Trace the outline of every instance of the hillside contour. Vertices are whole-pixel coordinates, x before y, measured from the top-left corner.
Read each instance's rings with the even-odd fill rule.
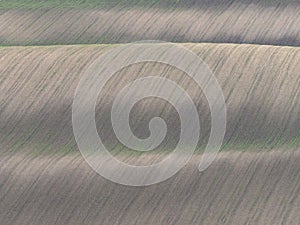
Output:
[[[13,9],[0,11],[0,45],[41,45],[64,44],[94,44],[134,42],[144,40],[156,40],[176,42],[190,42],[199,43],[203,42],[214,43],[242,43],[255,44],[300,46],[300,14],[300,4],[267,6],[261,6],[257,4],[244,4],[236,3],[223,8],[217,5],[208,7],[194,8],[165,8],[159,7],[143,8],[137,7],[131,8],[121,7],[86,9],[53,8],[45,9]]]
[[[66,1],[2,0],[0,4],[0,209],[0,225],[74,225],[189,224],[226,224],[230,225],[251,224],[281,225],[299,224],[300,218],[300,103],[300,3],[292,0],[185,0],[125,1],[109,2],[105,0]],[[112,127],[110,113],[115,98],[122,88],[136,79],[146,76],[155,76],[170,79],[187,92],[194,103],[199,114],[201,132],[196,151],[187,165],[174,176],[161,183],[149,186],[131,187],[114,183],[100,176],[89,166],[80,153],[75,140],[72,125],[72,106],[76,89],[81,78],[96,59],[125,43],[150,39],[174,42],[198,55],[211,69],[223,91],[227,107],[227,127],[221,151],[208,169],[202,172],[198,171],[199,163],[208,153],[202,153],[210,135],[211,119],[208,103],[201,89],[184,72],[166,64],[150,62],[128,66],[114,74],[98,97],[95,108],[95,120],[98,133],[104,144],[116,158],[131,165],[146,166],[162,161],[178,143],[181,126],[178,113],[168,102],[155,98],[147,98],[137,103],[132,109],[130,116],[130,126],[134,135],[141,139],[149,137],[149,120],[158,116],[164,119],[168,129],[166,137],[157,149],[143,154],[123,147],[118,140]],[[123,175],[113,164],[107,169]],[[184,109],[186,102],[179,101],[179,106]],[[174,58],[181,60],[183,56],[174,54]],[[128,96],[124,95],[122,100],[128,100]]]

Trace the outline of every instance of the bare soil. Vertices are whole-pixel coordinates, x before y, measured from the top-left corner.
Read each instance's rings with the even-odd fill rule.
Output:
[[[198,43],[202,42],[217,43],[238,43],[280,45],[300,46],[300,18],[299,14],[300,4],[283,4],[263,5],[250,2],[246,4],[234,2],[225,6],[219,3],[209,7],[200,7],[164,9],[160,8],[119,8],[97,9],[61,9],[5,10],[0,13],[0,45],[38,45],[61,44],[84,44],[107,43],[120,43],[144,40],[157,40],[177,42],[189,42]]]
[[[250,144],[264,143],[268,144],[289,143],[299,137],[300,119],[300,107],[298,103],[300,98],[300,63],[300,49],[293,47],[281,47],[246,45],[212,44],[186,44],[185,46],[200,56],[211,69],[223,90],[227,106],[227,129],[224,144],[233,143],[245,145]],[[71,122],[72,114],[71,109],[76,88],[84,72],[93,61],[112,47],[103,46],[64,46],[42,47],[9,47],[0,49],[0,93],[1,110],[0,114],[1,142],[3,146],[17,147],[24,144],[50,145],[55,147],[76,149]],[[199,145],[205,144],[210,131],[210,111],[206,99],[198,85],[182,72],[175,68],[161,64],[146,63],[130,66],[120,71],[109,81],[99,96],[96,111],[96,121],[99,134],[107,145],[113,147],[119,143],[116,138],[110,122],[110,112],[113,101],[117,93],[126,85],[135,79],[146,76],[160,76],[173,80],[191,96],[198,110],[201,124],[201,135]],[[174,146],[180,135],[180,124],[177,112],[171,105],[164,101],[154,98],[141,100],[132,110],[131,119],[133,132],[140,138],[147,137],[149,133],[148,126],[149,120],[155,116],[161,116],[166,122],[168,126],[167,137],[162,145]]]
[[[0,158],[0,212],[1,224],[28,224],[32,225],[59,224],[69,225],[78,224],[92,225],[131,224],[235,224],[264,224],[268,225],[291,224],[297,224],[300,220],[300,180],[299,149],[277,149],[276,151],[255,153],[247,152],[229,152],[219,154],[218,158],[206,171],[199,173],[197,166],[201,156],[197,154],[188,165],[175,176],[162,183],[146,187],[129,187],[115,184],[103,178],[91,170],[79,155],[67,155],[41,156],[35,157],[23,154],[2,154]]]

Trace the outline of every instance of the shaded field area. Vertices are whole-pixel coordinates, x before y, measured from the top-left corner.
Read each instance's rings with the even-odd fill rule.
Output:
[[[279,47],[248,45],[212,44],[185,44],[184,46],[200,56],[213,72],[223,90],[227,108],[227,130],[225,135],[224,146],[232,144],[240,147],[263,144],[270,147],[282,144],[299,145],[300,107],[298,103],[300,98],[300,80],[299,71],[300,49],[291,47]],[[0,116],[1,144],[9,149],[18,149],[27,144],[41,145],[40,149],[76,149],[76,144],[73,136],[72,123],[72,108],[73,99],[77,85],[84,72],[95,59],[116,46],[98,45],[100,46],[63,46],[41,47],[6,47],[0,49],[0,89],[1,93],[0,100],[1,107]],[[205,144],[210,131],[210,111],[206,99],[201,90],[195,82],[180,70],[164,64],[149,62],[130,66],[123,69],[114,75],[107,83],[98,98],[96,110],[96,120],[98,132],[107,146],[114,148],[119,144],[112,128],[110,116],[112,104],[118,92],[135,79],[150,76],[164,77],[176,82],[180,86],[190,95],[197,108],[201,125],[201,132],[199,147]],[[165,120],[168,127],[168,133],[161,147],[172,147],[177,143],[180,133],[180,121],[177,112],[168,102],[155,98],[147,98],[137,103],[133,108],[130,115],[131,127],[134,134],[141,138],[149,137],[148,123],[152,117],[159,116]]]
[[[10,225],[17,224],[44,225],[61,224],[65,225],[128,224],[268,224],[297,224],[300,219],[299,213],[300,205],[300,148],[299,136],[300,126],[300,75],[300,48],[251,45],[219,44],[180,44],[200,56],[213,72],[223,90],[227,106],[227,129],[224,144],[230,151],[221,151],[211,166],[203,172],[198,172],[198,166],[203,154],[195,154],[190,162],[176,175],[161,183],[146,187],[129,187],[116,184],[104,179],[93,171],[79,153],[74,139],[72,127],[72,103],[77,85],[84,72],[99,57],[118,45],[21,47],[0,47],[0,223]],[[116,94],[126,85],[136,79],[147,76],[157,76],[164,77],[176,82],[190,95],[198,110],[202,131],[199,143],[199,148],[206,143],[210,130],[210,111],[205,97],[199,87],[185,74],[177,69],[164,64],[147,62],[130,66],[121,70],[110,79],[98,99],[95,118],[99,135],[105,144],[119,160],[135,165],[149,165],[162,160],[168,151],[173,148],[179,138],[180,126],[179,119],[174,108],[166,102],[155,98],[149,98],[141,101],[133,108],[130,120],[133,133],[142,139],[149,135],[148,125],[151,118],[159,116],[165,120],[168,127],[168,134],[159,149],[142,155],[134,154],[130,151],[120,148],[111,126],[109,113]],[[248,151],[241,151],[244,147],[249,145]]]
[[[112,183],[104,179],[91,170],[79,155],[75,156],[66,156],[36,157],[20,154],[1,154],[0,161],[0,216],[2,224],[29,224],[33,225],[58,224],[70,225],[77,224],[91,225],[102,224],[196,224],[264,224],[268,225],[291,224],[297,224],[300,219],[299,209],[300,205],[300,180],[299,149],[282,149],[275,152],[262,153],[234,152],[221,153],[211,166],[205,171],[201,173],[197,170],[199,156],[195,156],[185,168],[173,177],[162,183],[147,187],[128,187]]]
[[[217,44],[181,44],[201,57],[212,70],[224,92],[228,111],[227,128],[224,144],[238,151],[222,151],[208,169],[200,173],[197,168],[203,154],[195,154],[190,162],[179,173],[162,183],[146,187],[128,187],[113,183],[96,174],[88,165],[79,153],[74,139],[71,121],[72,113],[71,108],[76,87],[85,70],[100,56],[116,46],[112,45],[25,47],[4,47],[0,48],[0,183],[0,224],[15,225],[74,224],[78,225],[117,224],[297,224],[299,220],[300,197],[300,164],[299,136],[300,120],[300,79],[299,72],[300,48],[251,45]],[[210,129],[210,113],[206,99],[199,87],[185,74],[177,69],[164,64],[150,63],[131,65],[116,73],[99,95],[96,110],[96,121],[99,134],[105,144],[118,159],[134,165],[148,165],[160,161],[177,142],[179,136],[180,124],[175,110],[166,102],[153,98],[143,100],[132,109],[131,122],[133,133],[142,139],[149,135],[148,126],[149,120],[156,116],[162,117],[167,123],[168,133],[160,149],[152,151],[141,156],[125,149],[120,148],[111,126],[109,113],[116,94],[126,85],[136,79],[146,76],[159,76],[173,80],[188,92],[198,109],[202,132],[199,143],[199,148],[206,142]],[[248,151],[239,151],[249,144]],[[262,142],[262,148],[258,147]]]
[[[145,0],[120,0],[116,1],[102,0],[63,0],[65,1],[55,0],[2,0],[0,3],[0,9],[23,8],[77,8],[81,9],[86,8],[113,7],[133,7],[137,6],[146,8],[149,7],[157,7],[170,8],[179,7],[183,8],[200,7],[220,7],[224,8],[229,6],[233,4],[255,4],[263,6],[294,5],[298,4],[296,0],[209,0],[211,1],[203,0],[153,0],[149,1]]]
[[[58,8],[20,9],[0,10],[0,45],[42,45],[65,44],[88,44],[121,43],[145,40],[156,40],[176,42],[211,43],[240,43],[274,45],[300,46],[300,17],[299,13],[300,9],[299,3],[284,4],[262,5],[256,2],[251,2],[244,4],[235,1],[223,7],[221,3],[210,3],[206,6],[185,8],[181,7],[170,8],[156,7],[145,8],[139,7],[102,7],[95,9],[82,9]]]
[[[300,218],[300,53],[300,2],[292,0],[123,0],[118,1],[98,0],[0,0],[0,225],[49,225],[174,224],[226,224],[230,225],[251,224],[281,225],[286,224],[299,224]],[[210,167],[202,173],[197,170],[200,162],[210,155],[204,151],[211,129],[211,117],[208,102],[199,86],[187,74],[167,64],[149,62],[134,64],[120,70],[109,80],[98,97],[95,107],[95,120],[98,133],[103,143],[118,160],[135,166],[148,166],[162,161],[179,143],[181,131],[180,116],[175,108],[164,100],[152,97],[141,100],[131,110],[129,119],[131,131],[137,138],[144,139],[150,137],[149,123],[153,117],[161,117],[167,125],[166,137],[154,151],[141,153],[124,147],[117,138],[111,123],[111,112],[114,101],[122,89],[137,79],[152,76],[166,78],[174,82],[185,90],[194,103],[199,115],[201,130],[196,152],[186,166],[174,176],[161,183],[145,187],[129,187],[114,183],[98,175],[81,156],[74,137],[72,123],[72,106],[76,89],[80,80],[96,59],[123,44],[143,40],[158,40],[177,43],[198,55],[210,68],[223,90],[227,108],[227,126],[222,149]],[[174,90],[167,89],[163,82],[152,89],[162,89],[165,96],[173,96]],[[125,174],[108,161],[110,173]],[[183,110],[188,103],[179,98],[178,104]],[[121,100],[128,104],[132,96],[124,95]],[[183,55],[173,55],[178,60],[182,60]],[[179,158],[188,152],[182,152]],[[85,105],[80,109],[85,112]]]

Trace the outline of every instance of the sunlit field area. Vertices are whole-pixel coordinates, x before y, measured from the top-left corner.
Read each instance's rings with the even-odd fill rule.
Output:
[[[51,0],[1,0],[0,8],[0,224],[48,225],[141,224],[157,225],[162,224],[271,224],[299,224],[300,218],[300,27],[300,3],[292,0],[211,0],[168,0],[142,1],[70,0],[65,1]],[[184,131],[181,113],[189,107],[186,101],[166,86],[170,80],[187,93],[198,115],[195,121],[188,115],[190,128],[199,121],[199,133],[193,154],[180,170],[160,182],[146,183],[148,176],[135,180],[136,170],[129,175],[114,164],[112,160],[98,165],[98,170],[87,160],[76,135],[74,102],[78,101],[82,115],[89,112],[90,95],[85,99],[75,100],[82,80],[90,81],[87,91],[97,87],[90,72],[95,62],[104,63],[97,72],[100,78],[106,75],[103,71],[118,62],[121,51],[105,64],[105,56],[134,42],[143,43],[147,40],[145,49],[122,58],[127,63],[141,55],[152,56],[161,54],[153,51],[149,47],[171,42],[201,61],[213,76],[221,91],[226,105],[226,128],[219,150],[216,143],[209,152],[206,147],[210,142],[212,133],[221,131],[212,127],[221,123],[220,115],[215,121],[211,110],[220,102],[216,97],[213,102],[207,97],[211,79],[205,80],[204,89],[185,71],[171,64],[149,60],[130,64],[115,71],[105,83],[99,83],[99,93],[93,106],[95,129],[103,146],[115,160],[138,167],[147,168],[165,161],[181,142]],[[120,133],[114,126],[112,113],[121,90],[133,88],[134,82],[149,77],[161,78],[159,83],[154,82],[128,94],[121,94],[123,107],[115,116],[120,119],[136,93],[143,96],[147,88],[172,97],[178,108],[167,101],[153,95],[136,102],[130,111],[128,121],[130,129],[121,128]],[[119,136],[130,134],[141,142],[160,135],[162,128],[167,128],[160,144],[150,151],[139,151],[124,145]],[[186,135],[187,142],[181,145],[173,166],[190,151],[193,140]],[[184,54],[171,54],[173,61],[190,69],[193,61],[186,59]],[[166,124],[158,129],[152,119],[159,116]],[[87,145],[93,141],[91,134],[82,128],[82,134],[88,137],[84,140]],[[127,182],[118,182],[101,173],[108,172]],[[200,164],[211,159],[211,163],[202,172]],[[158,170],[159,175],[167,173],[169,168]],[[83,117],[81,126],[90,128]],[[89,151],[94,150],[91,143]]]

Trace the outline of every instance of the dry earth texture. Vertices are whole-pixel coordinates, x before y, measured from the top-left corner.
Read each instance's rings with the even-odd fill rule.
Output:
[[[220,153],[216,161],[205,171],[200,174],[197,168],[200,158],[196,157],[179,173],[165,182],[147,187],[129,187],[118,185],[104,179],[90,169],[80,155],[72,156],[30,157],[18,154],[1,156],[0,173],[0,212],[1,224],[60,225],[107,225],[118,224],[122,225],[133,224],[179,224],[202,224],[206,225],[217,224],[239,225],[243,224],[276,225],[283,224],[290,225],[299,223],[300,219],[299,209],[300,205],[300,175],[299,154],[300,150],[282,149],[280,151],[263,153],[237,152]]]
[[[262,6],[277,6],[296,5],[298,2],[295,0],[208,0],[153,0],[149,1],[145,0],[120,0],[116,1],[102,0],[66,0],[62,1],[58,0],[46,0],[42,1],[38,0],[2,0],[0,3],[0,9],[25,8],[53,8],[57,7],[62,8],[80,8],[78,9],[87,8],[112,7],[135,7],[137,6],[145,8],[153,7],[172,8],[180,7],[181,8],[194,8],[217,7],[225,8],[235,4],[254,4]]]
[[[182,7],[168,8],[159,7],[143,8],[134,7],[134,8],[122,7],[90,9],[68,9],[64,8],[46,9],[21,9],[1,10],[0,15],[0,45],[34,45],[67,44],[123,43],[144,40],[157,40],[179,42],[231,43],[239,43],[258,44],[279,45],[300,46],[300,4],[296,2],[292,4],[259,4],[254,2],[250,4],[245,4],[234,2],[225,6],[219,3],[214,4],[210,3],[206,6],[186,8]]]
[[[224,92],[228,113],[228,120],[225,144],[231,143],[238,149],[240,145],[263,143],[274,149],[267,151],[257,148],[254,152],[232,151],[220,153],[216,161],[206,171],[199,173],[197,168],[201,155],[197,153],[189,164],[175,176],[164,182],[153,186],[134,188],[115,184],[102,178],[93,172],[78,153],[73,136],[71,120],[71,108],[75,89],[83,73],[95,59],[116,45],[84,46],[16,47],[4,47],[0,49],[0,141],[1,145],[0,170],[0,224],[86,224],[270,224],[298,224],[300,220],[299,212],[300,204],[300,169],[299,160],[300,96],[300,48],[250,45],[218,44],[183,44],[201,57],[209,66],[217,78]],[[202,134],[200,138],[199,146],[205,143],[210,128],[210,115],[206,100],[198,86],[182,72],[162,64],[146,63],[131,66],[120,71],[110,80],[98,99],[96,119],[99,134],[110,148],[118,146],[111,127],[109,112],[115,95],[124,86],[138,77],[149,76],[161,76],[173,80],[185,89],[196,104],[202,124]],[[168,103],[154,98],[143,100],[133,108],[131,121],[134,134],[142,138],[149,135],[147,127],[150,118],[159,115],[167,121],[168,129],[167,137],[163,144],[165,149],[173,148],[176,142],[180,128],[176,112]],[[121,159],[139,164],[146,164],[157,160],[160,150],[142,157],[125,153],[116,155]]]
[[[299,103],[300,95],[300,80],[299,71],[300,49],[293,47],[280,47],[249,45],[219,44],[186,44],[185,46],[200,56],[211,69],[223,90],[227,106],[227,131],[224,143],[241,143],[246,144],[288,142],[295,140],[299,136],[300,120],[300,107]],[[71,108],[76,87],[83,73],[93,61],[114,46],[99,45],[101,46],[63,46],[41,47],[5,47],[0,49],[0,58],[1,62],[0,73],[1,79],[0,88],[1,94],[0,98],[1,106],[0,116],[1,134],[1,142],[9,145],[21,142],[46,143],[58,144],[63,146],[73,143],[73,133],[71,121]],[[117,93],[128,84],[137,78],[147,76],[157,76],[169,78],[186,90],[197,106],[202,127],[202,132],[200,144],[204,142],[210,131],[210,112],[206,99],[198,85],[184,73],[173,67],[158,63],[144,63],[130,66],[121,70],[111,78],[99,96],[96,117],[99,132],[109,144],[114,144],[115,137],[110,122],[110,113],[113,101]],[[137,136],[144,137],[149,136],[148,123],[153,116],[160,116],[165,119],[170,129],[166,142],[177,141],[180,129],[179,118],[175,109],[167,102],[154,98],[148,98],[136,104],[131,113],[132,128]]]

